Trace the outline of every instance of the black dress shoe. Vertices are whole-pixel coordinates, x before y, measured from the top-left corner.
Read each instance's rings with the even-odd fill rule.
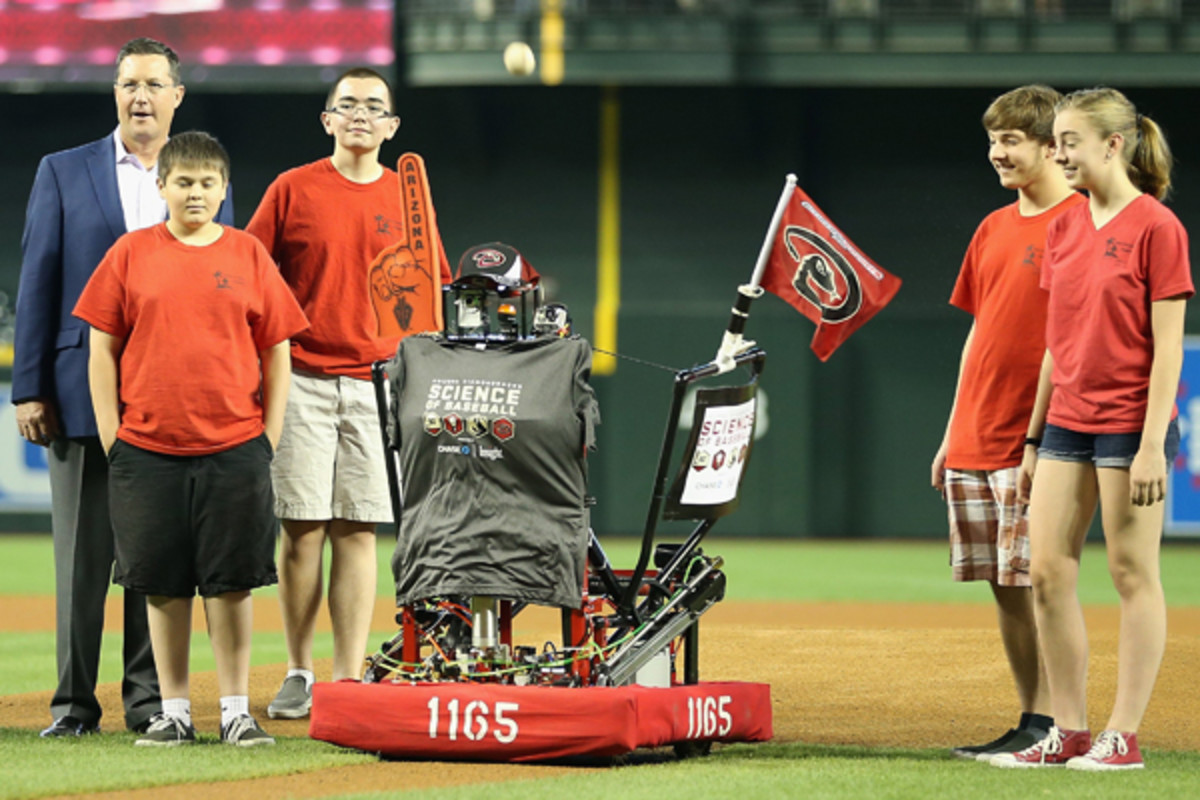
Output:
[[[55,720],[53,724],[41,732],[39,736],[47,738],[54,737],[81,736],[98,733],[100,729],[98,724],[91,724],[85,723],[74,717],[68,715]]]

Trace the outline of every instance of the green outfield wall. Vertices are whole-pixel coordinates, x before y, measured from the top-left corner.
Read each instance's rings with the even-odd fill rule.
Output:
[[[740,511],[718,527],[726,533],[790,536],[944,536],[944,506],[928,486],[928,467],[950,407],[958,355],[970,319],[946,305],[963,251],[976,224],[988,211],[1010,200],[986,161],[986,140],[977,120],[989,101],[1007,87],[936,89],[794,89],[735,87],[619,90],[621,300],[617,349],[628,356],[678,368],[707,360],[715,353],[737,285],[748,278],[786,172],[797,172],[801,185],[865,252],[905,281],[895,301],[823,365],[807,350],[812,325],[772,296],[757,301],[747,332],[769,352],[762,384],[768,399],[768,428],[755,447]],[[596,287],[600,88],[530,87],[411,89],[400,93],[401,129],[384,154],[391,163],[408,148],[425,155],[446,248],[452,259],[472,244],[500,239],[516,246],[550,279],[551,294],[571,307],[579,332],[592,332]],[[245,224],[270,180],[282,170],[328,154],[330,146],[317,121],[323,94],[213,95],[193,86],[177,116],[175,130],[205,129],[220,137],[232,154],[237,224]],[[663,370],[623,360],[614,374],[594,379],[605,417],[592,467],[596,529],[616,534],[641,531],[671,388],[671,375]],[[0,291],[15,296],[24,206],[39,154],[97,138],[115,127],[111,96],[5,94],[0,159]],[[1161,121],[1179,157],[1175,211],[1194,231],[1200,223],[1199,133],[1189,118],[1196,90],[1123,87],[1146,113]]]

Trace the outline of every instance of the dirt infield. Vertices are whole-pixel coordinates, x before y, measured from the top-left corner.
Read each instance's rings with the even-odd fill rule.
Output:
[[[989,606],[742,603],[725,602],[715,607],[702,621],[702,679],[761,681],[771,684],[776,741],[877,746],[944,747],[989,738],[1013,723],[1018,711],[995,625],[994,611]],[[239,782],[237,791],[263,800],[452,785],[543,777],[569,769],[555,766],[381,763]],[[1160,678],[1139,737],[1144,748],[1200,751],[1200,691],[1195,682],[1195,665],[1200,662],[1200,609],[1172,609],[1169,614],[1169,640]],[[1115,688],[1117,617],[1116,608],[1087,609],[1091,646],[1089,705],[1092,728],[1102,728]],[[0,597],[0,629],[49,630],[53,625],[51,604],[44,598]],[[0,698],[0,727],[36,729],[48,724],[49,691]],[[304,736],[307,722],[268,721],[264,710],[281,678],[280,666],[254,668],[251,689],[251,708],[275,735]],[[215,677],[209,673],[193,676],[192,699],[197,726],[203,731],[218,728]],[[554,637],[556,615],[534,609],[518,617],[515,638],[526,643]],[[256,630],[280,629],[277,602],[266,599],[256,603]],[[101,686],[101,701],[110,720],[121,718],[118,686]],[[172,787],[172,797],[211,797],[211,785]],[[393,611],[383,602],[377,610],[376,629],[387,630]],[[160,797],[161,789],[118,793],[124,798]],[[329,669],[328,661],[318,664],[318,677]]]

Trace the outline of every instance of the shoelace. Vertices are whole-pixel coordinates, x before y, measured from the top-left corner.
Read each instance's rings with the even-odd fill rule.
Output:
[[[1124,756],[1128,754],[1128,745],[1123,735],[1117,731],[1105,731],[1100,734],[1096,742],[1087,754],[1088,759],[1105,760],[1115,755]]]
[[[1043,739],[1020,753],[1027,758],[1036,757],[1043,763],[1047,756],[1063,752],[1063,742],[1059,728],[1055,725]]]
[[[151,732],[168,731],[174,731],[178,736],[183,737],[186,732],[185,726],[183,720],[169,715],[163,714],[151,723],[147,729],[147,733]]]
[[[256,728],[253,718],[247,715],[242,715],[231,720],[225,732],[225,739],[232,741],[239,741],[245,733]]]

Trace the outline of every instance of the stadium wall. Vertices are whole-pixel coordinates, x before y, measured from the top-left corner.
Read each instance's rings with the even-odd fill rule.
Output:
[[[801,185],[866,253],[905,281],[895,301],[823,365],[807,350],[812,325],[772,296],[757,301],[747,330],[770,354],[762,383],[768,396],[767,430],[755,447],[739,512],[718,526],[723,533],[789,536],[944,536],[944,506],[928,485],[928,470],[951,400],[958,355],[970,319],[946,305],[961,256],[975,226],[988,211],[1010,200],[985,161],[987,142],[977,120],[990,99],[1008,87],[936,89],[691,88],[620,89],[621,267],[620,354],[680,368],[712,358],[737,285],[749,276],[785,173],[797,172]],[[402,128],[383,153],[390,163],[409,148],[426,156],[446,249],[452,259],[472,244],[500,239],[516,246],[552,281],[552,295],[571,306],[577,330],[591,334],[595,299],[600,89],[594,87],[409,89],[400,96]],[[237,224],[245,224],[270,180],[281,171],[329,153],[330,146],[317,121],[323,92],[225,95],[192,92],[179,112],[174,130],[205,129],[220,137],[232,154]],[[667,371],[622,359],[615,374],[595,378],[604,418],[593,466],[596,530],[621,534],[641,531],[672,384]],[[0,155],[0,291],[15,299],[24,208],[39,154],[97,138],[114,125],[111,98],[102,94],[5,94]],[[1123,87],[1146,113],[1161,121],[1179,158],[1174,209],[1188,226],[1200,220],[1192,153],[1200,152],[1200,135],[1185,120],[1194,90]]]

